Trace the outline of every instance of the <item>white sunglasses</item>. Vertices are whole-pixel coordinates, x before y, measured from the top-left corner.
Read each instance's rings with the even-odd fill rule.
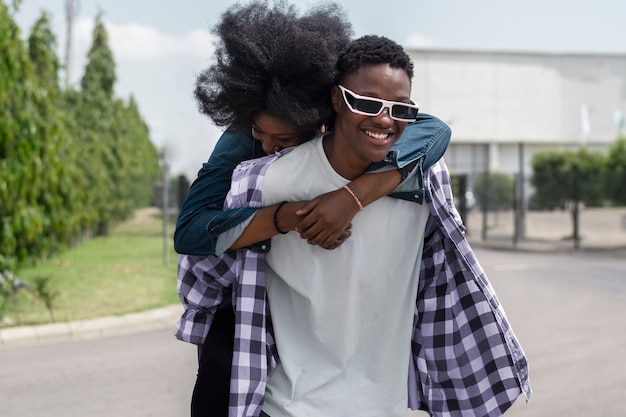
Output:
[[[379,115],[385,108],[389,108],[389,114],[392,119],[405,122],[414,122],[417,118],[419,108],[418,104],[412,101],[409,103],[390,101],[377,98],[359,95],[346,88],[341,85],[338,85],[346,104],[351,111],[355,113],[374,117]]]

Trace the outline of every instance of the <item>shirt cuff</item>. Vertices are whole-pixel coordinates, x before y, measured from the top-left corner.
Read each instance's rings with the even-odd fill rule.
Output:
[[[233,244],[243,233],[245,229],[249,224],[253,220],[254,214],[242,222],[221,234],[217,238],[215,251],[216,255],[222,254],[228,250]]]

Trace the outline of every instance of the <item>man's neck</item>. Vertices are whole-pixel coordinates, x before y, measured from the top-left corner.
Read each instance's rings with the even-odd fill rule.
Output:
[[[354,163],[357,158],[351,157],[351,150],[341,147],[341,141],[334,137],[334,132],[331,132],[323,137],[323,148],[326,156],[333,169],[341,176],[349,180],[353,180],[363,174],[371,164],[368,163]]]

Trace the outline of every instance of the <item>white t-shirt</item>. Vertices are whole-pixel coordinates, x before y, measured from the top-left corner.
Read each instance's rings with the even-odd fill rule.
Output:
[[[353,220],[352,236],[340,247],[330,251],[308,244],[294,232],[272,238],[272,248],[266,257],[269,304],[281,363],[269,380],[263,410],[272,417],[405,417],[407,412],[407,385],[412,327],[425,225],[429,214],[427,206],[387,197],[383,197],[359,212]],[[262,191],[264,206],[287,200],[305,200],[342,187],[349,182],[333,170],[324,153],[320,137],[295,149],[271,165],[266,173]]]

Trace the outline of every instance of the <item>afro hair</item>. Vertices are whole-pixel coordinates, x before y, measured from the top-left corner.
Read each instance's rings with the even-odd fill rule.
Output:
[[[216,37],[215,63],[201,71],[197,78],[194,92],[200,112],[210,117],[216,125],[249,128],[257,113],[265,112],[285,122],[307,129],[315,130],[332,120],[333,114],[329,92],[336,76],[336,64],[339,53],[349,43],[352,33],[352,28],[340,6],[334,3],[324,3],[309,9],[301,16],[292,5],[284,1],[276,1],[270,4],[264,1],[256,1],[246,4],[236,4],[223,13],[221,21],[211,30]]]

